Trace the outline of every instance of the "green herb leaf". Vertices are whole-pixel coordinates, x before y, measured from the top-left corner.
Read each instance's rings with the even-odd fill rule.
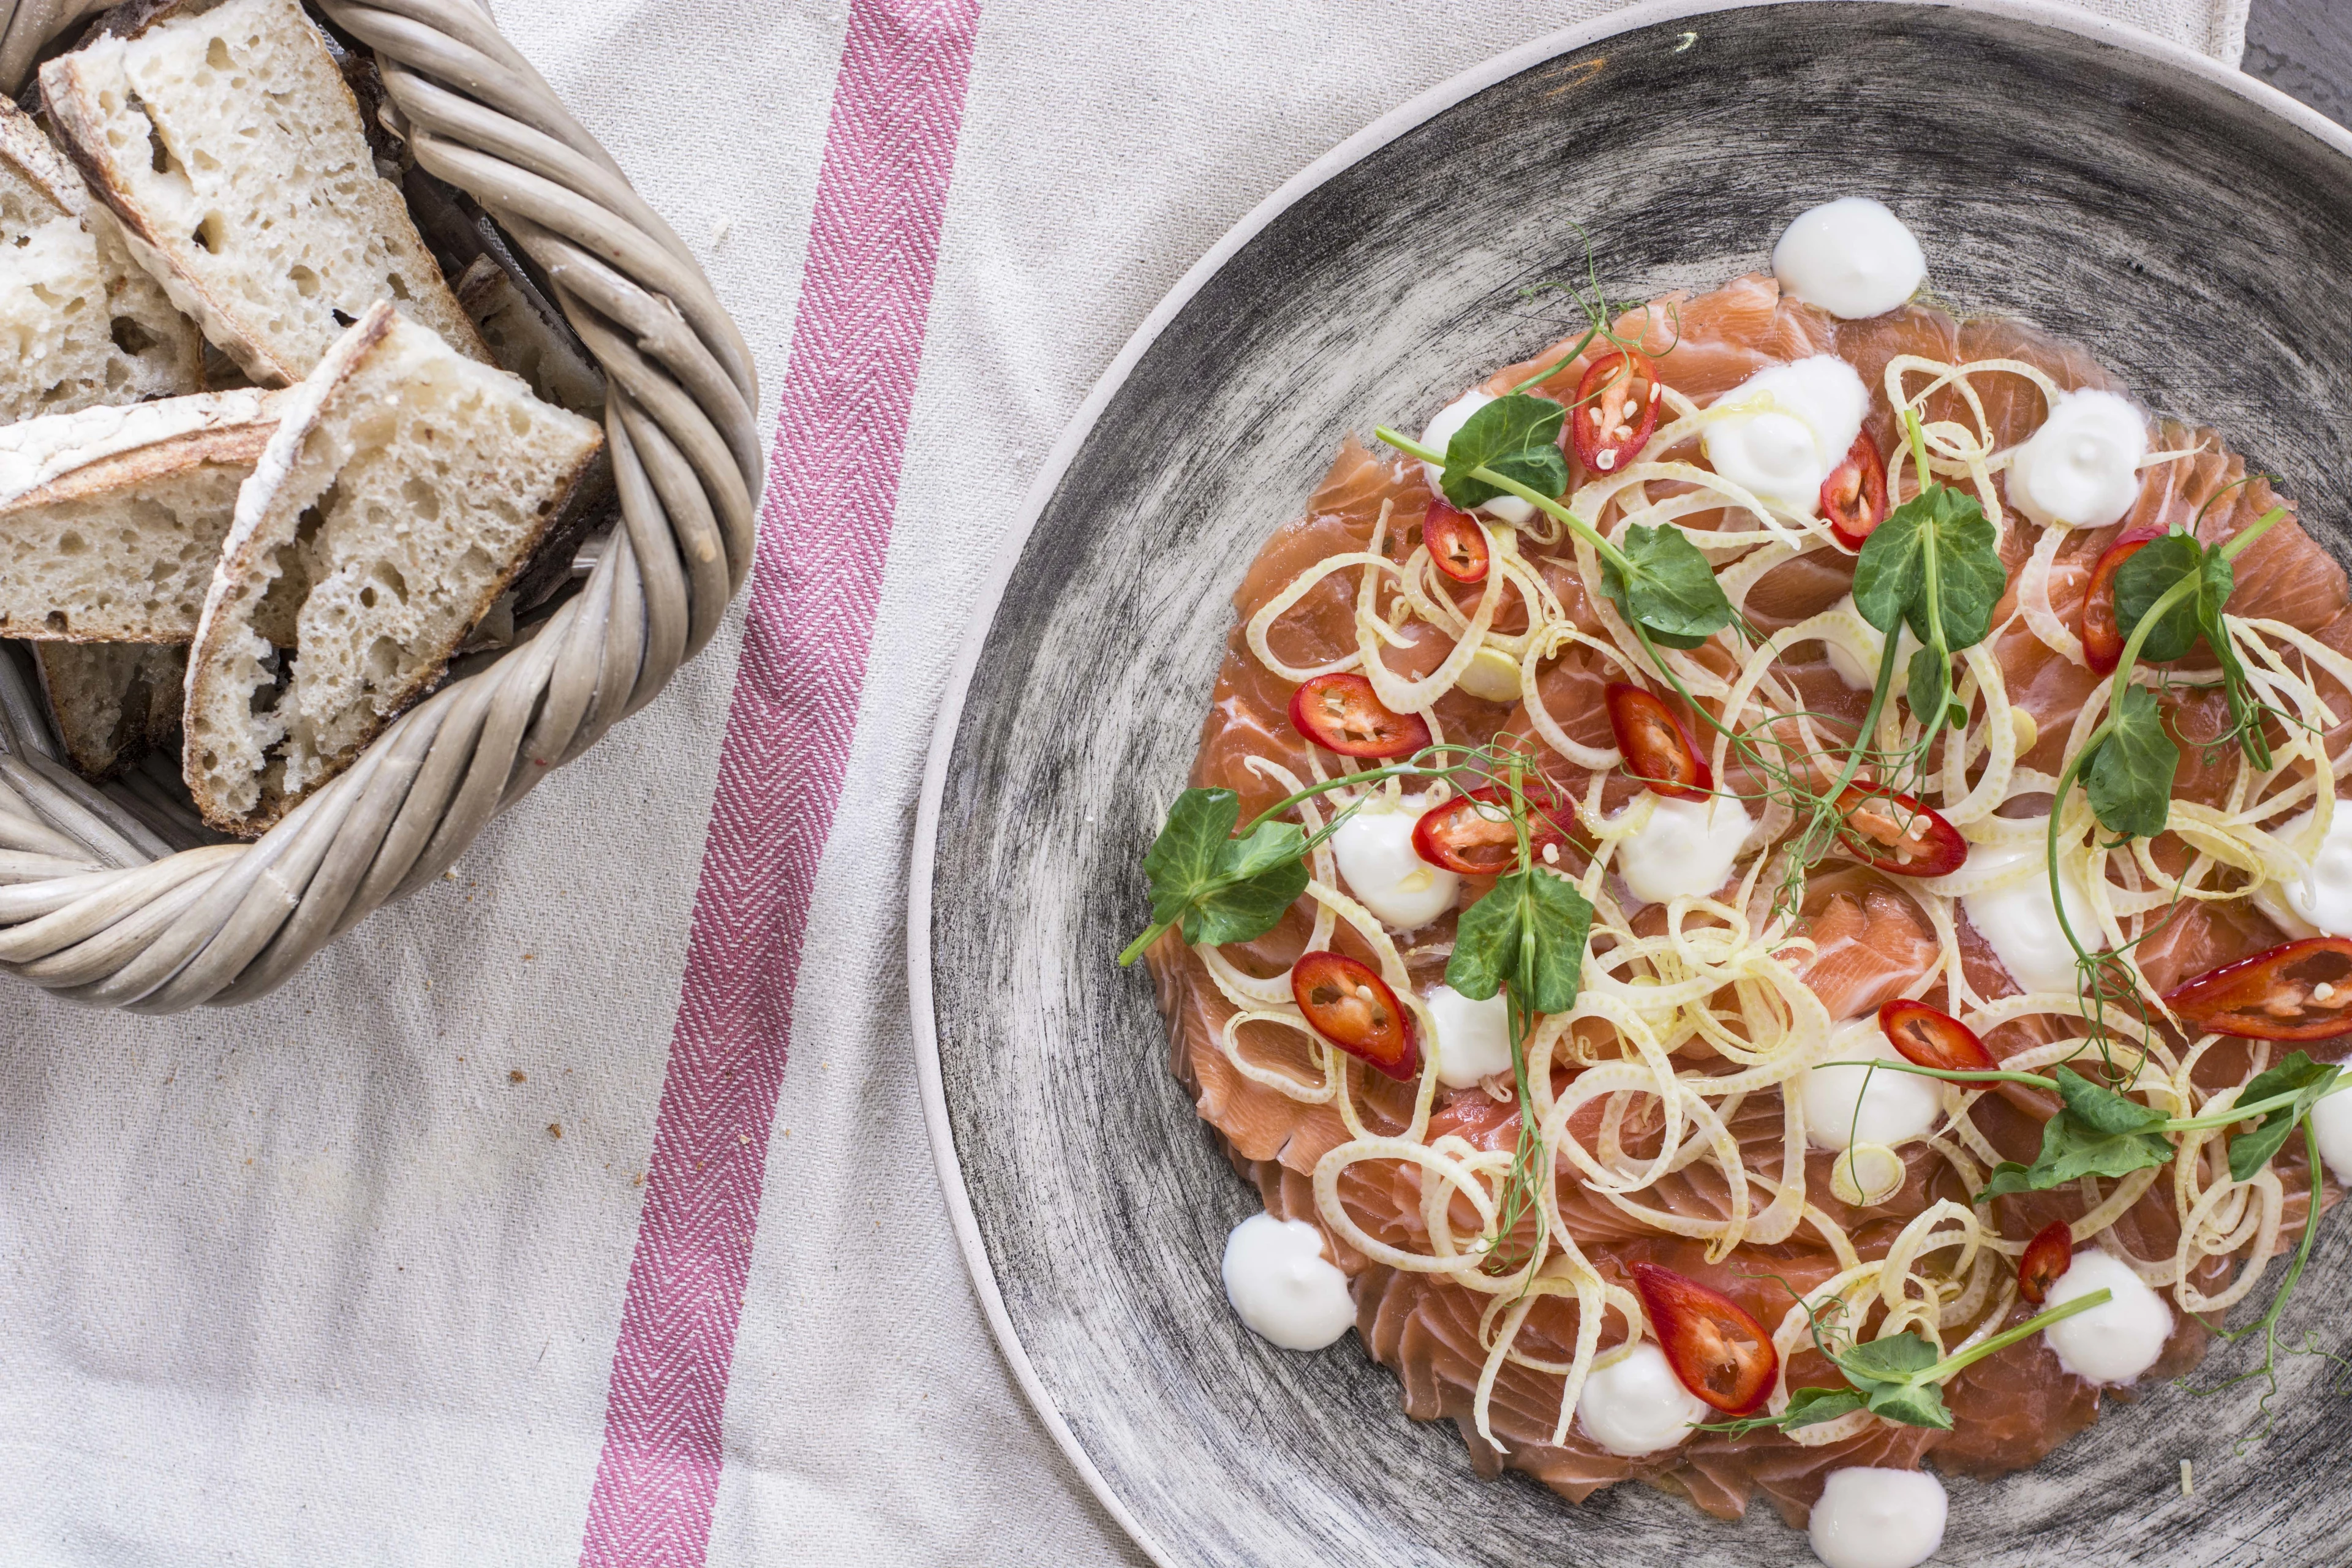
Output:
[[[1940,1357],[1935,1347],[1921,1335],[1908,1332],[1858,1343],[1835,1358],[1847,1375],[1881,1383],[1899,1383],[1936,1364]]]
[[[2113,585],[2117,626],[2127,640],[2160,597],[2185,578],[2203,574],[2199,592],[2187,595],[2166,611],[2149,630],[2141,647],[2140,658],[2150,662],[2164,663],[2179,659],[2189,652],[2199,637],[2200,601],[2211,592],[2213,563],[2218,563],[2221,588],[2215,605],[2227,600],[2231,582],[2231,564],[2216,552],[2209,553],[2190,534],[2174,531],[2148,542],[2124,562],[2116,574]]]
[[[2272,754],[2262,729],[2261,705],[2253,696],[2244,667],[2225,628],[2221,603],[2208,605],[2200,615],[2200,630],[2222,668],[2224,689],[2234,732],[2248,761],[2258,770],[2268,770],[2273,764]]]
[[[1908,1332],[1855,1344],[1833,1359],[1862,1396],[1864,1406],[1884,1418],[1904,1424],[1942,1429],[1949,1429],[1952,1421],[1937,1386],[1922,1377],[1941,1360],[1934,1345],[1916,1333]]]
[[[2042,1149],[2031,1168],[2006,1162],[1996,1166],[1975,1202],[2019,1192],[2047,1190],[2069,1184],[2085,1175],[2117,1177],[2168,1162],[2176,1147],[2159,1129],[2168,1120],[2161,1112],[2090,1081],[2063,1065],[2053,1074],[2065,1107],[2045,1125]]]
[[[1306,889],[1309,875],[1303,858],[1307,847],[1305,833],[1296,823],[1264,823],[1245,838],[1231,841],[1220,858],[1216,886],[1204,890],[1195,905],[1199,924],[1187,916],[1186,940],[1216,944],[1249,941],[1271,929]]]
[[[2067,1113],[2079,1120],[2090,1131],[2101,1135],[2121,1135],[2143,1131],[2168,1120],[2162,1112],[2086,1079],[2069,1066],[2060,1065],[2053,1074]]]
[[[1506,492],[1495,485],[1472,477],[1472,470],[1482,467],[1549,498],[1558,498],[1569,484],[1569,471],[1559,441],[1566,409],[1555,400],[1514,393],[1480,406],[1454,435],[1446,449],[1440,486],[1448,500],[1465,511]]]
[[[1788,1408],[1779,1419],[1783,1429],[1792,1429],[1829,1422],[1863,1407],[1863,1398],[1853,1391],[1806,1386],[1793,1392]]]
[[[2178,748],[2164,729],[2158,696],[2147,687],[2126,686],[2122,689],[2105,736],[2091,758],[2084,779],[2095,816],[2113,834],[2152,838],[2166,830],[2172,788],[2180,759]]]
[[[2246,1182],[2275,1155],[2301,1120],[2335,1085],[2343,1069],[2336,1066],[2314,1062],[2299,1049],[2280,1063],[2259,1075],[2240,1092],[2238,1102],[2250,1105],[2284,1094],[2295,1093],[2294,1102],[2266,1113],[2256,1125],[2255,1131],[2229,1140],[2229,1165],[2233,1180]]]
[[[1631,568],[1622,573],[1614,562],[1602,560],[1603,590],[1622,615],[1647,629],[1654,639],[1670,647],[1693,648],[1731,622],[1732,609],[1706,559],[1678,528],[1630,524],[1619,546]]]
[[[1954,1422],[1937,1384],[1930,1383],[1906,1383],[1887,1386],[1865,1394],[1865,1405],[1874,1414],[1889,1421],[1927,1428],[1950,1430]]]
[[[1561,1014],[1572,1008],[1578,994],[1593,908],[1573,883],[1548,870],[1533,867],[1499,877],[1493,889],[1461,915],[1445,982],[1465,997],[1480,1001],[1496,995],[1505,983],[1520,979],[1525,943],[1532,942],[1531,984],[1518,1004],[1532,1014]]]
[[[1990,632],[1993,609],[2007,585],[1994,530],[1976,499],[1946,486],[1934,485],[1897,508],[1870,534],[1858,556],[1854,580],[1856,610],[1874,627],[1891,636],[1906,620],[1920,641],[1932,647],[1927,565],[1931,554],[1936,563],[1936,605],[1946,650],[1958,653],[1982,641]]]
[[[1909,665],[1907,694],[1913,713],[1924,724],[1930,723],[1933,716],[1946,712],[1951,706],[1948,658],[1939,658],[1931,647],[1921,647],[1914,654]],[[1951,727],[1961,728],[1965,722],[1965,715]]]
[[[2032,1170],[2032,1184],[2039,1191],[2070,1184],[2086,1174],[2112,1178],[2166,1163],[2175,1152],[2172,1143],[2160,1133],[2104,1134],[2087,1131],[2072,1114],[2063,1112],[2045,1127],[2044,1147]]]
[[[1264,822],[1244,839],[1231,837],[1240,811],[1237,795],[1225,789],[1189,789],[1180,795],[1144,861],[1156,924],[1180,924],[1185,942],[1218,944],[1252,940],[1273,927],[1307,888],[1306,836],[1297,823]]]
[[[1738,1436],[1767,1429],[1791,1430],[1827,1422],[1864,1407],[1863,1397],[1853,1390],[1809,1385],[1792,1391],[1787,1409],[1778,1415],[1759,1415],[1703,1426],[1700,1430]]]
[[[2000,1162],[1990,1173],[1985,1187],[1977,1194],[1972,1202],[1979,1205],[1995,1197],[2033,1190],[2030,1167],[2016,1162]]]

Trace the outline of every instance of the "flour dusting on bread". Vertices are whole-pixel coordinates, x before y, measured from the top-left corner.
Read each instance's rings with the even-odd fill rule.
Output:
[[[207,821],[226,832],[257,834],[356,758],[361,749],[436,681],[459,643],[506,588],[602,447],[594,424],[536,400],[520,378],[474,362],[381,301],[344,335],[292,398],[253,476],[245,483],[195,637],[187,688],[186,783]]]

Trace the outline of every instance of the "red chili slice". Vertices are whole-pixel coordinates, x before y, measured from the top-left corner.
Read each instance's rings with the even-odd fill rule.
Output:
[[[1896,875],[1927,878],[1944,876],[1961,868],[1968,856],[1968,842],[1944,817],[1909,795],[1872,790],[1850,784],[1837,801],[1849,834],[1843,841],[1849,852],[1879,869]]]
[[[1386,1076],[1402,1082],[1416,1079],[1421,1069],[1421,1052],[1413,1026],[1391,987],[1367,963],[1334,952],[1323,951],[1304,954],[1291,969],[1294,998],[1311,1026],[1332,1044]]]
[[[1819,492],[1820,510],[1840,542],[1857,552],[1889,511],[1887,484],[1884,463],[1867,430],[1856,437],[1843,463],[1826,478]]]
[[[2352,1032],[2352,939],[2325,936],[2292,942],[2210,971],[2168,992],[2163,1001],[2176,1015],[2205,1031],[2239,1037],[2286,1041],[2317,1040]]]
[[[2035,1235],[2021,1258],[2018,1274],[2019,1292],[2027,1301],[2038,1306],[2045,1301],[2048,1290],[2072,1267],[2073,1245],[2069,1223],[2063,1220],[2053,1222]]]
[[[1465,875],[1498,875],[1516,867],[1518,841],[1507,808],[1482,791],[1471,795],[1460,795],[1422,815],[1413,831],[1414,851],[1425,861]]]
[[[1696,741],[1676,712],[1654,694],[1628,683],[1609,683],[1603,696],[1613,733],[1628,774],[1642,780],[1661,795],[1694,802],[1707,799],[1714,786],[1710,769],[1701,757]]]
[[[1305,737],[1334,752],[1356,758],[1381,759],[1408,754],[1430,744],[1430,731],[1419,715],[1398,715],[1382,706],[1369,679],[1353,671],[1316,676],[1300,686],[1291,700],[1288,717],[1294,728]]]
[[[1877,1018],[1883,1034],[1898,1053],[1914,1065],[1946,1071],[1994,1071],[1999,1064],[1975,1033],[1949,1016],[1916,1000],[1899,999],[1883,1005]]]
[[[1649,1263],[1631,1263],[1630,1271],[1662,1350],[1679,1381],[1696,1396],[1716,1409],[1733,1415],[1745,1415],[1764,1402],[1775,1380],[1780,1360],[1769,1336],[1754,1317],[1728,1298],[1682,1275]]]
[[[1652,360],[1637,351],[1617,349],[1592,361],[1581,378],[1567,418],[1574,450],[1587,469],[1606,474],[1622,467],[1646,445],[1656,426],[1663,387]]]
[[[1507,791],[1500,785],[1485,787],[1454,798],[1426,812],[1416,822],[1413,837],[1416,853],[1425,861],[1465,875],[1498,875],[1516,868],[1517,839],[1508,815]],[[1522,797],[1528,806],[1529,849],[1539,859],[1547,844],[1565,844],[1568,837],[1556,819],[1570,813],[1542,781],[1530,779],[1522,787]]]
[[[1438,571],[1447,577],[1464,584],[1484,583],[1489,572],[1490,548],[1486,534],[1478,521],[1441,500],[1432,498],[1423,521],[1423,539]]]
[[[2119,663],[2125,640],[2116,617],[2113,581],[2121,565],[2146,544],[2161,536],[2164,529],[2142,526],[2126,531],[2096,560],[2087,586],[2081,616],[2082,637],[2089,667],[2095,675],[2111,675]]]

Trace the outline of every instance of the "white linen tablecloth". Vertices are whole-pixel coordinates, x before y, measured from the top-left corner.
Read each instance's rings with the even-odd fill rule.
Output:
[[[1237,218],[1315,155],[1420,90],[1519,42],[1613,8],[1595,0],[1519,5],[1363,0],[497,0],[499,21],[706,262],[756,353],[776,440],[757,577],[718,642],[658,701],[492,826],[448,880],[370,920],[274,996],[244,1009],[158,1020],[91,1014],[11,985],[0,1055],[0,1564],[766,1564],[887,1561],[896,1568],[1140,1562],[1049,1443],[991,1341],[947,1224],[919,1109],[903,963],[906,864],[921,762],[947,671],[1038,462],[1152,302]],[[2089,7],[2235,62],[2246,0],[2102,0]]]

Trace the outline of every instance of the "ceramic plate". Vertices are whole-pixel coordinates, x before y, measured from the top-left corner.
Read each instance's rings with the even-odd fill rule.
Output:
[[[1270,198],[1192,271],[1137,333],[1061,443],[940,721],[914,863],[911,978],[934,1142],[978,1288],[1015,1369],[1073,1461],[1150,1553],[1167,1565],[1773,1564],[1811,1563],[1807,1545],[1760,1505],[1744,1525],[1722,1525],[1636,1485],[1575,1509],[1527,1479],[1479,1480],[1454,1428],[1406,1420],[1395,1380],[1349,1337],[1317,1355],[1276,1352],[1244,1331],[1223,1298],[1217,1265],[1227,1229],[1257,1207],[1174,1082],[1148,976],[1110,960],[1149,917],[1139,859],[1187,771],[1243,567],[1273,528],[1297,514],[1343,433],[1388,418],[1412,428],[1472,379],[1559,336],[1564,322],[1518,291],[1580,266],[1584,223],[1620,298],[1708,288],[1761,265],[1784,222],[1811,204],[1857,192],[1885,198],[1926,240],[1935,289],[1961,313],[2021,315],[2085,342],[2151,407],[2215,424],[2301,501],[2304,521],[2344,553],[2352,342],[2342,259],[2352,253],[2352,138],[2305,109],[2200,57],[2053,8],[1822,3],[1646,9],[1538,42],[1438,89],[1338,148]],[[2328,1392],[2325,1361],[2285,1361],[2275,1433],[2242,1458],[2232,1445],[2261,1426],[2252,1391],[2200,1401],[2168,1386],[2117,1408],[2038,1469],[1990,1486],[1955,1480],[1944,1563],[2296,1565],[2339,1561],[2352,1496],[2340,1479],[2352,1405]],[[2328,1342],[2352,1245],[2333,1224],[2295,1318]],[[2196,1496],[2179,1495],[2179,1459],[2195,1461]]]

